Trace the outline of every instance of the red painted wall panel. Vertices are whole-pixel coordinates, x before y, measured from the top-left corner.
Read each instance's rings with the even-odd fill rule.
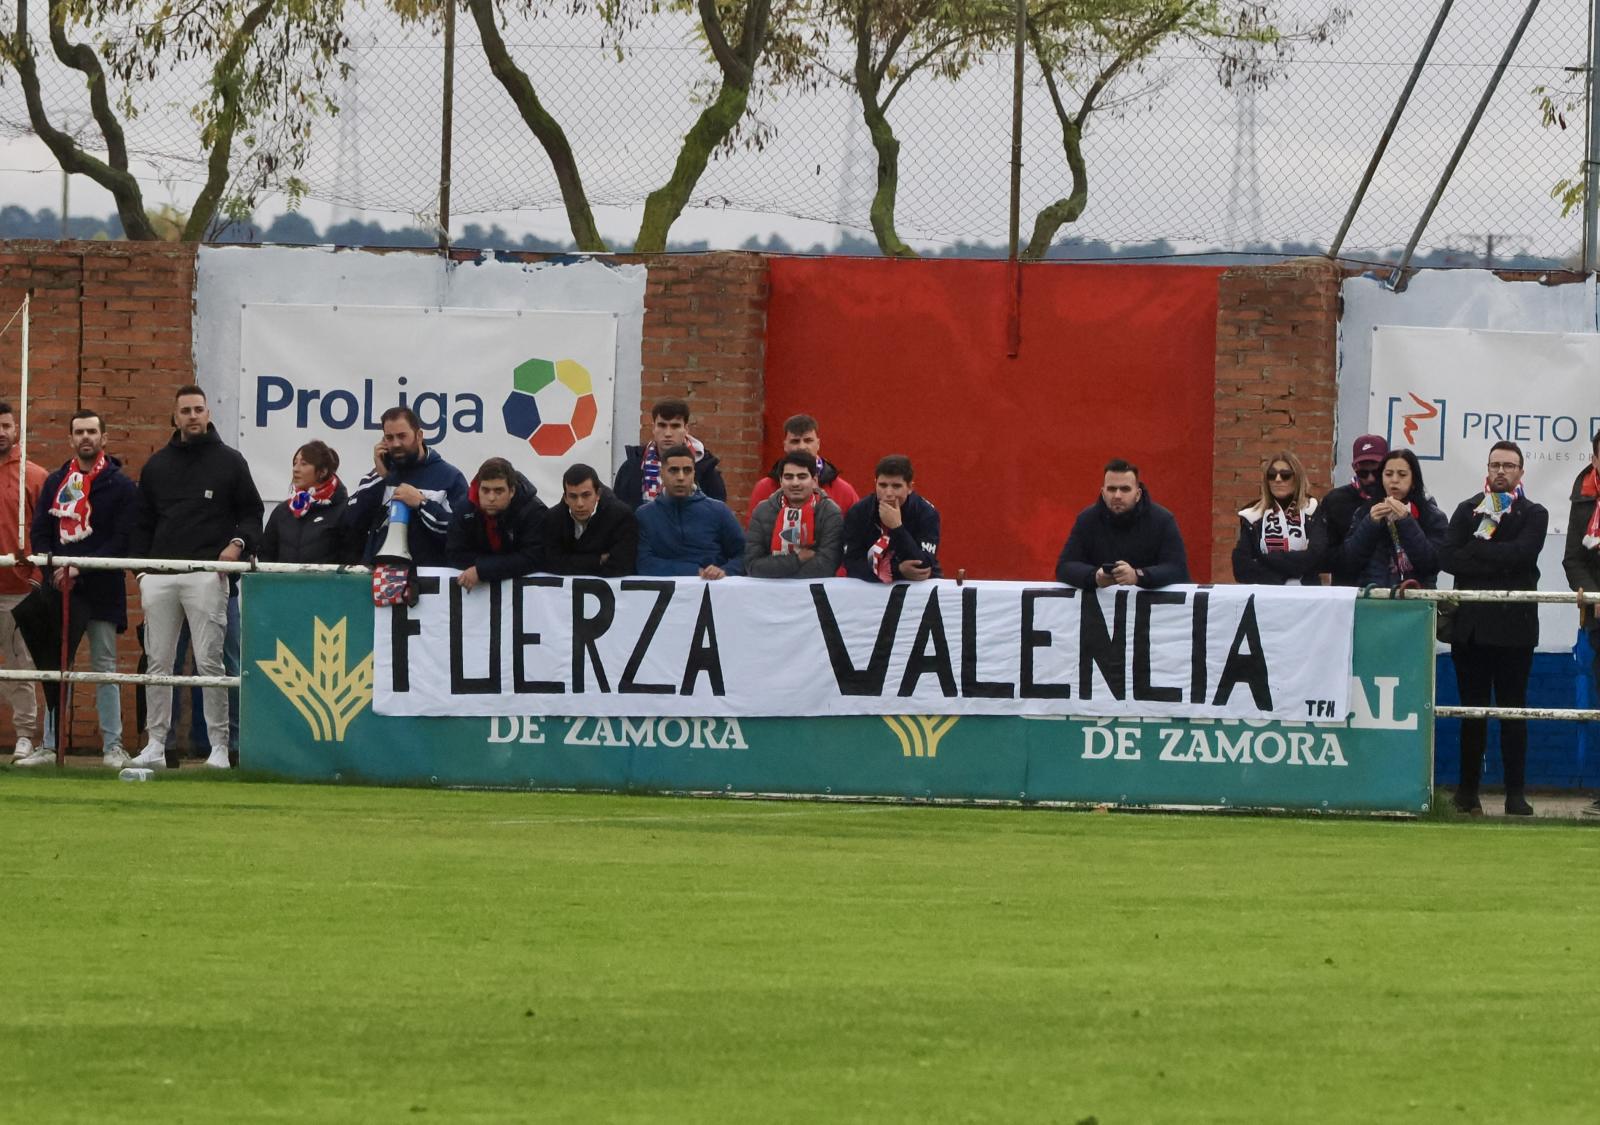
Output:
[[[1036,264],[1023,267],[1021,352],[1016,359],[1007,358],[1008,270],[1006,262],[773,258],[771,264],[765,387],[764,445],[769,465],[781,449],[783,420],[800,411],[819,417],[823,452],[864,495],[872,487],[872,467],[881,455],[901,452],[913,458],[919,490],[942,510],[945,574],[994,579],[1048,578],[1076,513],[1095,500],[1104,462],[1117,455],[1138,463],[1153,499],[1176,513],[1196,581],[1210,580],[1211,472],[1218,270],[1204,267]]]

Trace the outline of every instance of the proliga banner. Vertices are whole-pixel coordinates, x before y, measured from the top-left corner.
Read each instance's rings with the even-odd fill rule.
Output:
[[[571,578],[537,575],[462,590],[452,570],[424,569],[418,605],[374,611],[374,711],[388,716],[592,716],[775,717],[841,715],[1049,715],[1335,720],[1348,714],[1355,591],[1348,588],[1174,587],[1158,590],[1116,588],[1090,593],[1051,583],[941,581],[884,587],[845,579],[814,581]]]

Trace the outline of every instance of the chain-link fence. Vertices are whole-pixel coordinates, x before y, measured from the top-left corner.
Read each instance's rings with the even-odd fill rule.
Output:
[[[1190,48],[1160,54],[1140,79],[1136,96],[1092,119],[1085,140],[1090,189],[1088,208],[1060,237],[1121,244],[1166,241],[1174,252],[1330,242],[1436,13],[1436,0],[1346,0],[1351,15],[1330,42],[1300,47],[1284,74],[1260,92],[1223,89],[1214,59]],[[1588,43],[1588,0],[1544,0],[1421,244],[1424,249],[1455,248],[1466,258],[1572,260],[1580,246],[1581,218],[1550,197],[1554,184],[1578,172],[1584,149],[1582,90]],[[562,16],[511,22],[504,33],[511,50],[570,139],[592,204],[635,207],[665,179],[716,72],[690,16],[662,14],[628,35],[620,59],[595,20]],[[442,41],[430,28],[404,27],[376,4],[350,12],[350,77],[332,90],[342,112],[321,125],[304,176],[312,197],[355,208],[430,215],[438,206]],[[907,239],[1003,243],[1007,233],[1012,72],[1008,50],[984,58],[957,82],[919,75],[901,93],[888,115],[901,144],[897,227]],[[761,137],[713,160],[690,204],[819,220],[864,233],[877,163],[852,90],[828,79],[812,90],[768,93],[754,99],[747,134]],[[1456,4],[1345,247],[1349,253],[1391,253],[1404,244],[1521,14],[1522,2],[1477,0]],[[453,226],[482,214],[561,207],[551,165],[485,63],[472,20],[458,19],[452,193]],[[128,123],[129,148],[177,179],[198,180],[197,141],[182,105],[198,76],[177,71],[149,91],[146,110]],[[1056,117],[1032,60],[1026,71],[1023,204],[1024,235],[1037,208],[1064,194],[1068,178]],[[81,133],[88,117],[77,77],[54,66],[47,75],[47,101]],[[1578,101],[1564,128],[1542,126],[1537,86],[1570,92]],[[13,80],[0,87],[0,127],[15,135],[28,131],[20,92]],[[1329,7],[1319,0],[1287,0],[1288,14],[1314,20]]]

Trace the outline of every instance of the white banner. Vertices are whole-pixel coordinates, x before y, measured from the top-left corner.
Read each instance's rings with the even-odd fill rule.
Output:
[[[1355,598],[1354,588],[1218,586],[1104,590],[1095,595],[1055,584],[938,581],[885,587],[842,578],[817,581],[567,578],[537,575],[462,591],[451,570],[424,569],[417,606],[376,610],[374,710],[397,716],[521,715],[734,717],[887,714],[1142,716],[1340,721],[1348,715]]]
[[[1600,334],[1517,332],[1380,326],[1374,330],[1369,424],[1371,432],[1384,435],[1392,448],[1413,450],[1421,464],[1427,489],[1448,516],[1457,504],[1483,489],[1489,449],[1497,440],[1515,441],[1524,452],[1526,471],[1523,484],[1527,494],[1550,510],[1549,534],[1565,535],[1571,481],[1591,456],[1591,436],[1600,426]],[[1555,589],[1565,588],[1557,571]]]
[[[502,455],[530,478],[548,504],[560,495],[560,472],[574,461],[588,462],[607,478],[612,462],[612,404],[616,365],[616,314],[610,313],[440,308],[248,304],[241,308],[240,449],[252,465],[258,488],[269,505],[287,493],[293,451],[309,440],[322,439],[340,452],[342,477],[351,485],[372,467],[374,445],[382,438],[380,416],[389,406],[408,405],[418,414],[426,443],[470,478],[486,458]]]

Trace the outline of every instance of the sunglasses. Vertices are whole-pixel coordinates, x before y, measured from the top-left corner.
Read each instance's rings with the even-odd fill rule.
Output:
[[[1266,475],[1267,479],[1273,481],[1286,481],[1293,480],[1295,476],[1294,470],[1269,470]]]
[[[1380,474],[1380,468],[1372,467],[1374,468],[1355,468],[1355,474],[1357,478],[1377,478]]]

